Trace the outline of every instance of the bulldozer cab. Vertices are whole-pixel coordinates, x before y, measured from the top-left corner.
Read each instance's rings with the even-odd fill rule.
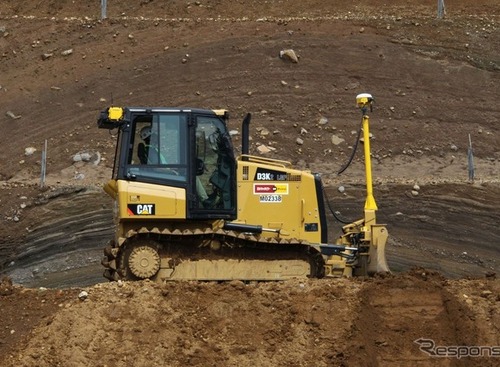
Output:
[[[207,219],[211,218],[232,219],[236,217],[236,191],[235,186],[236,163],[224,116],[210,110],[174,109],[157,109],[125,108],[121,119],[117,119],[115,124],[109,121],[110,114],[101,117],[99,126],[104,128],[119,127],[119,132],[113,179],[124,180],[185,189],[186,195],[186,214],[187,218]]]

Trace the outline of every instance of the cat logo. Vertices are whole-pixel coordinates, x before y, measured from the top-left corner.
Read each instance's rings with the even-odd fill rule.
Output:
[[[155,204],[128,204],[128,213],[130,216],[141,215],[155,215]]]

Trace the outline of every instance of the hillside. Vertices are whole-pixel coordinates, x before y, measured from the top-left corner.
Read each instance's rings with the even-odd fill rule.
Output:
[[[3,133],[0,148],[0,273],[9,276],[1,281],[0,366],[127,366],[192,365],[292,366],[329,365],[495,365],[496,358],[429,358],[414,340],[431,337],[437,345],[498,346],[500,285],[495,276],[500,269],[499,245],[500,141],[498,130],[500,70],[500,6],[496,0],[458,0],[446,3],[446,17],[437,20],[436,0],[423,0],[409,6],[407,1],[252,1],[109,1],[108,18],[101,21],[98,1],[1,1],[0,6],[0,129]],[[371,123],[375,193],[380,221],[387,223],[390,235],[387,258],[394,274],[373,279],[308,280],[304,282],[201,284],[104,283],[100,261],[103,246],[112,235],[112,203],[100,188],[111,176],[115,138],[95,125],[99,112],[111,104],[125,106],[181,106],[229,109],[231,129],[238,130],[245,113],[252,112],[250,153],[292,162],[296,167],[321,173],[333,207],[349,219],[361,216],[364,200],[364,175],[361,151],[344,174],[335,174],[350,157],[361,115],[355,104],[356,94],[369,91],[376,98]],[[40,188],[41,154],[47,140],[47,174],[44,188]],[[469,181],[467,157],[469,142],[474,146],[475,181]],[[298,56],[297,64],[278,57],[284,49],[293,49]],[[337,235],[341,225],[332,218],[329,223],[330,239]],[[89,292],[85,301],[77,298],[82,290]],[[83,152],[92,159],[78,162]],[[235,135],[235,148],[240,149],[239,135]]]

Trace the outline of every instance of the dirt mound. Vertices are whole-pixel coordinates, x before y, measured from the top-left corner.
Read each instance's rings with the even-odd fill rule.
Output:
[[[124,366],[132,363],[136,366],[162,365],[167,361],[171,366],[192,365],[298,365],[326,365],[337,357],[331,350],[331,344],[341,343],[348,326],[361,284],[346,279],[332,282],[309,281],[301,282],[243,284],[239,282],[221,284],[207,283],[169,283],[161,286],[148,282],[103,284],[87,289],[88,297],[83,302],[76,297],[78,292],[73,291],[73,298],[65,302],[50,322],[34,330],[26,347],[6,360],[3,365],[36,365],[40,366],[69,365]],[[339,315],[334,322],[328,322],[332,310]],[[40,293],[53,293],[47,290]]]
[[[33,290],[16,288],[14,293],[0,297],[3,315],[9,320],[0,332],[3,342],[0,346],[3,366],[128,366],[194,365],[289,366],[374,365],[389,366],[414,365],[424,366],[449,365],[450,359],[431,358],[419,348],[418,339],[430,339],[438,346],[463,346],[498,345],[499,296],[500,284],[497,279],[449,281],[422,268],[409,273],[368,280],[337,279],[244,284],[236,281],[222,284],[185,282],[160,285],[146,281],[101,284],[82,290]],[[494,358],[463,358],[454,361],[453,365],[494,366]]]

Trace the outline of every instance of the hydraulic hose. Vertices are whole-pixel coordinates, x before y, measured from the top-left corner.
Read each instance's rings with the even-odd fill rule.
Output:
[[[350,156],[348,160],[341,168],[337,173],[337,176],[341,174],[349,167],[353,160],[357,150],[359,143],[362,130],[362,124],[360,124],[354,145]],[[354,221],[347,220],[340,217],[340,212],[335,212],[331,206],[330,201],[328,197],[324,188],[323,189],[323,193],[327,205],[329,210],[335,219],[339,222],[344,224],[348,224]]]
[[[351,220],[347,220],[340,217],[340,212],[335,212],[331,206],[330,201],[328,197],[324,188],[322,188],[323,194],[325,198],[325,200],[329,210],[335,219],[339,222],[343,224],[348,224],[354,222]]]
[[[353,160],[356,153],[357,149],[359,143],[362,130],[362,125],[361,123],[357,134],[355,143],[352,151],[350,156],[348,160],[337,173],[337,175],[340,175],[341,174],[349,167]]]

